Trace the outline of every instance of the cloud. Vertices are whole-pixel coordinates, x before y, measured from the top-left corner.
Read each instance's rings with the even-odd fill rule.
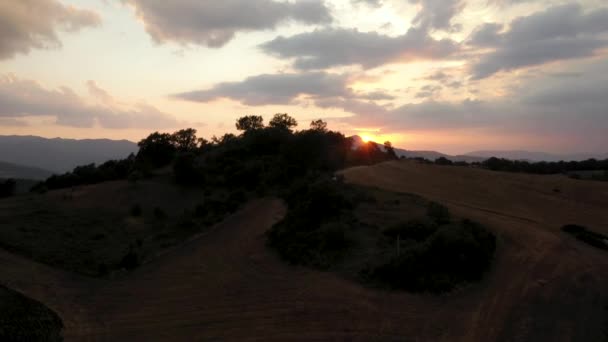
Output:
[[[373,8],[378,8],[382,6],[383,5],[383,1],[381,0],[351,0],[352,3],[356,5],[363,4]]]
[[[565,141],[576,141],[576,146],[593,150],[605,149],[608,144],[608,116],[606,110],[608,103],[608,62],[603,61],[572,68],[573,72],[581,76],[566,77],[555,83],[553,74],[542,74],[527,81],[507,96],[477,100],[468,99],[454,102],[426,100],[420,103],[410,103],[392,109],[380,108],[375,109],[352,106],[347,109],[355,115],[342,120],[352,125],[359,126],[374,126],[390,132],[397,132],[423,130],[449,130],[468,129],[481,130],[494,134],[526,135],[541,139],[551,136],[560,138]],[[340,108],[344,104],[335,103],[336,107]]]
[[[340,66],[358,65],[366,69],[377,67],[389,63],[405,63],[417,60],[440,59],[446,58],[457,51],[457,45],[449,39],[437,40],[429,36],[426,31],[412,28],[404,35],[393,37],[372,32],[361,32],[357,30],[345,29],[330,29],[316,30],[312,32],[298,34],[290,37],[279,37],[260,46],[264,52],[280,58],[294,59],[294,65],[297,69],[306,70],[317,70]]]
[[[90,80],[87,84],[91,93],[103,99],[103,104],[97,105],[89,104],[69,88],[64,87],[54,90],[50,90],[43,87],[35,81],[19,79],[13,75],[0,76],[0,125],[15,125],[15,123],[23,123],[22,119],[28,117],[54,117],[57,125],[85,128],[93,127],[97,124],[104,128],[117,129],[135,128],[150,129],[156,129],[180,126],[180,123],[173,117],[160,111],[155,107],[144,104],[136,104],[127,108],[121,106],[106,92]]]
[[[353,97],[352,91],[346,88],[348,76],[319,72],[303,73],[267,74],[250,77],[241,82],[232,82],[220,83],[209,89],[189,92],[173,95],[177,98],[190,101],[203,102],[209,102],[221,98],[225,98],[240,102],[247,105],[254,106],[278,104],[291,104],[302,95],[310,98],[331,97]]]
[[[294,2],[282,2],[271,0],[231,0],[211,1],[189,0],[122,0],[134,6],[138,16],[143,20],[147,33],[158,43],[164,43],[170,41],[185,45],[190,44],[201,45],[216,48],[221,47],[233,39],[238,32],[274,29],[280,24],[289,21],[294,21],[306,24],[325,24],[333,21],[329,10],[321,0],[301,0]]]
[[[411,3],[419,6],[420,10],[414,19],[412,23],[425,30],[436,30],[459,31],[460,27],[452,24],[452,19],[463,10],[466,4],[465,0],[409,0]]]
[[[45,49],[61,47],[61,42],[58,36],[58,31],[76,32],[86,27],[93,27],[101,24],[101,20],[98,14],[94,12],[64,5],[56,0],[24,0],[12,1],[0,2],[0,60],[11,58],[20,53],[27,54],[33,49]]]
[[[513,20],[506,31],[500,24],[485,24],[479,27],[471,36],[468,42],[470,46],[481,48],[489,48],[493,51],[481,55],[478,61],[472,65],[472,74],[474,79],[480,79],[488,77],[498,72],[539,65],[555,61],[573,59],[592,56],[608,45],[608,40],[605,36],[608,31],[608,8],[602,8],[590,11],[584,12],[580,4],[572,3],[567,5],[556,6],[540,12]]]

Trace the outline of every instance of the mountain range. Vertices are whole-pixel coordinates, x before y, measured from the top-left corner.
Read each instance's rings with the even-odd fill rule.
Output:
[[[125,140],[91,139],[80,140],[56,138],[50,139],[34,136],[0,136],[0,161],[11,164],[21,167],[42,169],[55,173],[63,173],[71,170],[76,166],[94,163],[102,163],[108,160],[125,158],[131,153],[136,153],[138,149],[137,145],[133,142]],[[11,169],[7,165],[7,170]]]
[[[56,138],[50,139],[34,136],[0,136],[0,178],[43,179],[54,173],[63,173],[71,170],[76,166],[94,163],[99,164],[112,159],[120,159],[138,151],[137,143],[125,140],[93,139],[80,140]],[[460,155],[451,155],[435,151],[420,151],[395,148],[395,152],[399,157],[416,158],[425,158],[433,161],[438,158],[444,157],[453,161],[480,162],[492,157],[519,160],[538,161],[583,160],[591,158],[602,159],[608,159],[608,154],[556,154],[516,150],[517,151],[494,151],[486,150],[476,151]],[[358,136],[352,136],[356,148],[365,142]]]
[[[551,162],[562,161],[579,161],[593,158],[601,160],[608,159],[608,153],[604,154],[579,153],[577,154],[555,154],[543,152],[539,152],[520,150],[483,150],[471,152],[459,155],[451,155],[435,151],[409,150],[399,148],[395,148],[395,152],[399,157],[414,158],[424,158],[433,161],[441,157],[446,158],[455,162],[461,161],[470,162],[481,162],[492,157],[514,160],[524,160],[533,162],[544,161]],[[355,135],[352,137],[355,143],[355,147],[365,144],[361,137]],[[375,143],[380,146],[384,145]]]

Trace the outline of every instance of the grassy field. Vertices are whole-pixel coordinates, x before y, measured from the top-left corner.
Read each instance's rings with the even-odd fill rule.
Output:
[[[125,266],[124,260],[127,255],[136,256],[137,260],[127,260],[127,264],[144,262],[162,251],[179,243],[222,219],[225,214],[244,202],[233,203],[233,208],[224,207],[227,194],[215,192],[211,194],[202,190],[180,188],[161,178],[131,184],[125,181],[119,181],[50,192],[43,194],[27,194],[0,201],[0,245],[4,248],[56,267],[93,276],[102,275]]]
[[[407,212],[405,199],[420,196],[446,204],[456,216],[473,218],[492,230],[500,238],[494,266],[482,281],[441,296],[382,290],[367,287],[334,273],[288,265],[266,246],[265,233],[285,215],[286,207],[279,199],[253,200],[241,210],[196,238],[150,261],[123,277],[92,279],[57,270],[0,250],[0,281],[46,304],[63,319],[66,340],[97,340],[101,341],[246,340],[256,339],[268,341],[303,340],[400,341],[604,341],[608,315],[608,256],[605,251],[588,245],[561,231],[564,224],[578,224],[604,234],[608,231],[608,184],[576,181],[565,177],[529,175],[494,172],[469,168],[445,167],[404,162],[393,162],[343,171],[347,182],[396,192],[404,198],[397,204],[391,196],[385,200],[394,204],[389,213],[377,211],[378,220],[392,220],[392,213]],[[127,183],[108,183],[95,190],[122,204],[120,217],[129,220],[130,202],[125,200]],[[85,208],[100,199],[81,200],[63,204],[60,193],[44,195],[58,197],[59,204]],[[22,198],[0,203],[15,213],[32,204],[17,204]],[[145,194],[139,200],[144,214],[157,204],[144,202]],[[13,215],[2,210],[1,220]],[[193,198],[181,206],[197,202]],[[44,209],[47,201],[38,203]],[[175,216],[184,209],[176,209]]]

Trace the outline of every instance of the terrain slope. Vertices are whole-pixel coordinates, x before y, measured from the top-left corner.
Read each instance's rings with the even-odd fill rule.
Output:
[[[256,200],[201,235],[131,272],[111,279],[93,279],[57,270],[0,250],[0,283],[42,302],[63,318],[65,340],[118,341],[260,340],[265,341],[305,340],[398,341],[602,341],[608,311],[608,255],[603,251],[584,244],[561,232],[561,225],[574,222],[607,233],[608,184],[573,180],[562,177],[507,174],[467,168],[424,165],[402,161],[345,170],[346,181],[400,192],[415,193],[446,204],[455,212],[482,222],[498,235],[499,247],[492,271],[479,283],[470,285],[443,296],[421,295],[370,289],[333,274],[287,265],[265,246],[265,232],[285,214],[285,204],[275,199]]]

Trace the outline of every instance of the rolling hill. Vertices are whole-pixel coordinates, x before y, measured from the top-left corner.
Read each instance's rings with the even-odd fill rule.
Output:
[[[266,247],[265,232],[285,215],[286,207],[282,201],[272,198],[254,200],[222,222],[129,273],[103,279],[84,277],[44,265],[0,249],[0,282],[41,302],[60,315],[65,325],[64,337],[68,340],[135,340],[139,341],[206,340],[244,340],[253,338],[266,341],[302,340],[405,341],[602,341],[608,314],[608,259],[605,252],[587,245],[561,232],[560,226],[571,223],[582,224],[601,232],[608,233],[608,184],[577,181],[561,176],[547,176],[493,172],[482,169],[419,164],[411,161],[396,161],[343,170],[346,182],[402,193],[411,193],[445,203],[454,213],[475,219],[490,228],[499,238],[499,247],[492,271],[481,281],[442,296],[421,295],[366,287],[332,273],[291,266]],[[68,206],[89,206],[118,183],[106,183],[82,188],[77,201],[65,200]],[[26,208],[34,202],[16,198],[4,202],[14,212],[22,205]],[[88,235],[96,219],[79,227],[76,217],[71,231],[74,235],[82,228]],[[43,209],[45,199],[56,201],[62,194],[51,192],[35,201]],[[124,201],[104,201],[106,207],[126,211]],[[24,213],[24,218],[57,224],[64,220],[51,221]],[[138,233],[142,228],[131,224],[124,234]],[[143,184],[129,191],[153,191]],[[0,209],[0,220],[6,220],[2,215],[15,216]],[[28,226],[24,226],[23,234],[32,234]],[[152,192],[145,198],[156,198]]]
[[[136,144],[125,140],[89,139],[83,140],[63,139],[59,138],[49,139],[33,136],[0,136],[0,161],[8,163],[47,170],[56,173],[62,173],[71,170],[76,166],[93,163],[102,163],[108,160],[125,158],[131,153],[136,153],[138,149]]]
[[[8,163],[0,161],[0,179],[6,179],[10,178],[19,179],[38,180],[42,180],[47,178],[51,176],[53,172],[46,170],[34,167],[30,167]]]

